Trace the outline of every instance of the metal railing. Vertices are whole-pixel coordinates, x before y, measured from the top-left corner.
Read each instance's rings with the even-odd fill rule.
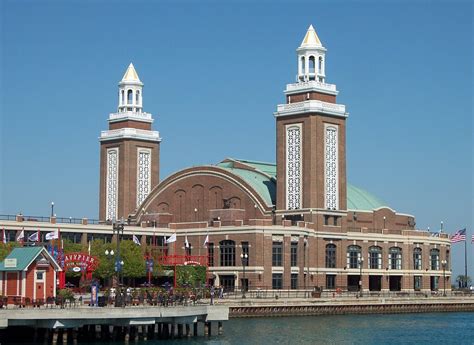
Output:
[[[16,221],[18,216],[19,216],[25,221],[44,222],[51,223],[51,216],[44,216],[24,215],[20,214],[18,215],[0,215],[0,220],[9,221]],[[100,220],[94,219],[85,218],[63,217],[56,217],[56,223],[65,224],[69,223],[70,224],[82,224],[84,218],[86,219],[88,224],[101,224]]]

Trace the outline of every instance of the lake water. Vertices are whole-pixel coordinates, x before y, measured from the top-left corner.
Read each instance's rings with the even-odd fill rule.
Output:
[[[428,313],[424,314],[365,315],[312,316],[304,317],[288,317],[237,319],[232,319],[224,323],[224,334],[220,336],[214,336],[210,338],[201,337],[188,339],[172,340],[152,340],[135,342],[131,340],[130,344],[150,345],[167,344],[195,345],[200,344],[224,345],[237,344],[241,345],[250,344],[361,344],[367,345],[372,344],[474,344],[474,313]],[[217,332],[217,324],[213,324],[212,332]],[[92,343],[96,345],[103,345],[106,343]]]

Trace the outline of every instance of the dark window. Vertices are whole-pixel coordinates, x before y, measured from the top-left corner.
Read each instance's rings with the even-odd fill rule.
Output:
[[[361,258],[361,247],[354,245],[352,245],[348,247],[347,256],[347,264],[348,268],[359,268],[359,262]]]
[[[318,62],[319,60],[319,63],[318,67],[319,73],[322,73],[322,61],[323,61],[322,57],[319,57]]]
[[[220,242],[220,266],[235,266],[235,242],[231,240],[225,240]]]
[[[292,242],[291,245],[291,253],[290,257],[291,261],[291,266],[298,266],[298,259],[297,261],[298,255],[297,256],[298,248],[298,242]]]
[[[439,250],[437,249],[432,249],[430,252],[430,262],[431,270],[439,270],[440,265],[439,254]]]
[[[36,280],[43,280],[44,276],[43,278],[44,272],[37,272],[36,275]]]
[[[327,246],[326,244],[326,268],[335,268],[336,266],[336,245],[332,244],[328,244]]]
[[[329,225],[329,220],[330,216],[326,215],[324,215],[324,225]]]
[[[72,242],[73,243],[81,243],[82,237],[82,233],[72,232],[61,232],[61,237],[62,239],[66,239]]]
[[[446,262],[446,269],[449,270],[450,268],[450,261],[449,263],[450,257],[450,251],[448,250],[446,250],[446,258],[445,256]]]
[[[214,243],[208,243],[208,266],[214,266]]]
[[[272,249],[272,266],[282,266],[282,262],[283,244],[282,242],[273,242]]]
[[[132,104],[133,102],[133,92],[132,90],[128,90],[127,95],[127,104]]]
[[[241,242],[242,249],[242,253],[244,256],[247,255],[247,258],[245,264],[246,265],[248,266],[250,257],[249,256],[249,243],[247,242]]]
[[[309,59],[309,73],[315,73],[315,58],[314,56],[310,56]]]
[[[334,275],[326,275],[326,288],[329,289],[335,289],[336,285],[335,283],[336,279],[336,276]]]
[[[282,285],[283,275],[280,273],[275,273],[273,274],[272,275],[272,289],[282,289]]]
[[[402,253],[401,248],[396,247],[392,247],[391,249],[390,247],[389,260],[390,261],[389,263],[390,269],[396,269],[400,270],[402,267]]]
[[[305,56],[301,57],[301,73],[304,74],[305,72],[305,57],[303,57]]]
[[[382,267],[382,248],[377,246],[373,246],[369,248],[369,268],[372,269],[381,269]]]
[[[291,277],[291,289],[298,289],[298,274],[293,274],[292,272]]]
[[[417,291],[421,290],[422,286],[422,276],[414,276],[414,290]]]
[[[415,270],[422,270],[422,249],[420,248],[415,248],[413,254],[413,266]]]
[[[334,216],[333,219],[333,225],[336,226],[338,225],[338,219],[339,217]]]
[[[110,234],[93,234],[89,233],[88,235],[87,233],[87,242],[88,242],[96,240],[100,240],[104,242],[105,243],[111,243],[112,241],[112,235]],[[131,240],[131,236],[122,236],[123,235],[120,236],[122,240]]]

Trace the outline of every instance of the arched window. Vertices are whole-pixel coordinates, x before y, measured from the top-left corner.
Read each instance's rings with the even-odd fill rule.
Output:
[[[303,55],[301,58],[301,74],[304,74],[305,72],[305,58]]]
[[[124,90],[121,90],[121,103],[123,106],[124,102]]]
[[[127,91],[127,104],[132,104],[133,102],[133,92],[131,89]]]
[[[348,246],[347,253],[347,264],[348,268],[359,268],[360,261],[361,257],[361,246],[352,245]]]
[[[378,246],[371,246],[369,249],[369,268],[372,269],[381,269],[382,267],[382,248]]]
[[[402,252],[401,248],[397,247],[391,247],[389,251],[389,265],[390,269],[395,269],[399,270],[402,269]]]
[[[318,70],[321,75],[323,71],[322,72],[322,68],[323,58],[320,56],[318,60]]]
[[[224,240],[219,243],[220,245],[220,266],[235,266],[235,242],[231,240]]]
[[[431,249],[430,252],[430,264],[431,270],[439,270],[440,268],[440,251],[437,249]]]
[[[415,270],[422,270],[422,249],[420,248],[415,248],[413,254],[413,266]]]
[[[135,104],[139,105],[140,93],[140,91],[137,91],[136,94],[136,100]]]
[[[336,268],[336,245],[332,244],[327,244],[326,247],[326,268]]]
[[[314,75],[315,71],[315,58],[314,56],[310,56],[309,59],[309,73],[313,73]]]

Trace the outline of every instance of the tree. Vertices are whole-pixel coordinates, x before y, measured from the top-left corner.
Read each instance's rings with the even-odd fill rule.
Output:
[[[463,287],[467,287],[471,284],[472,280],[471,279],[469,276],[462,275],[458,275],[456,278],[456,281],[458,285],[458,287],[463,288]]]
[[[206,267],[202,266],[176,266],[176,275],[177,285],[182,287],[185,286],[199,287],[206,282]]]
[[[5,244],[3,243],[0,244],[0,261],[3,261],[10,253],[15,247],[19,247],[19,243],[17,242],[9,242]]]

